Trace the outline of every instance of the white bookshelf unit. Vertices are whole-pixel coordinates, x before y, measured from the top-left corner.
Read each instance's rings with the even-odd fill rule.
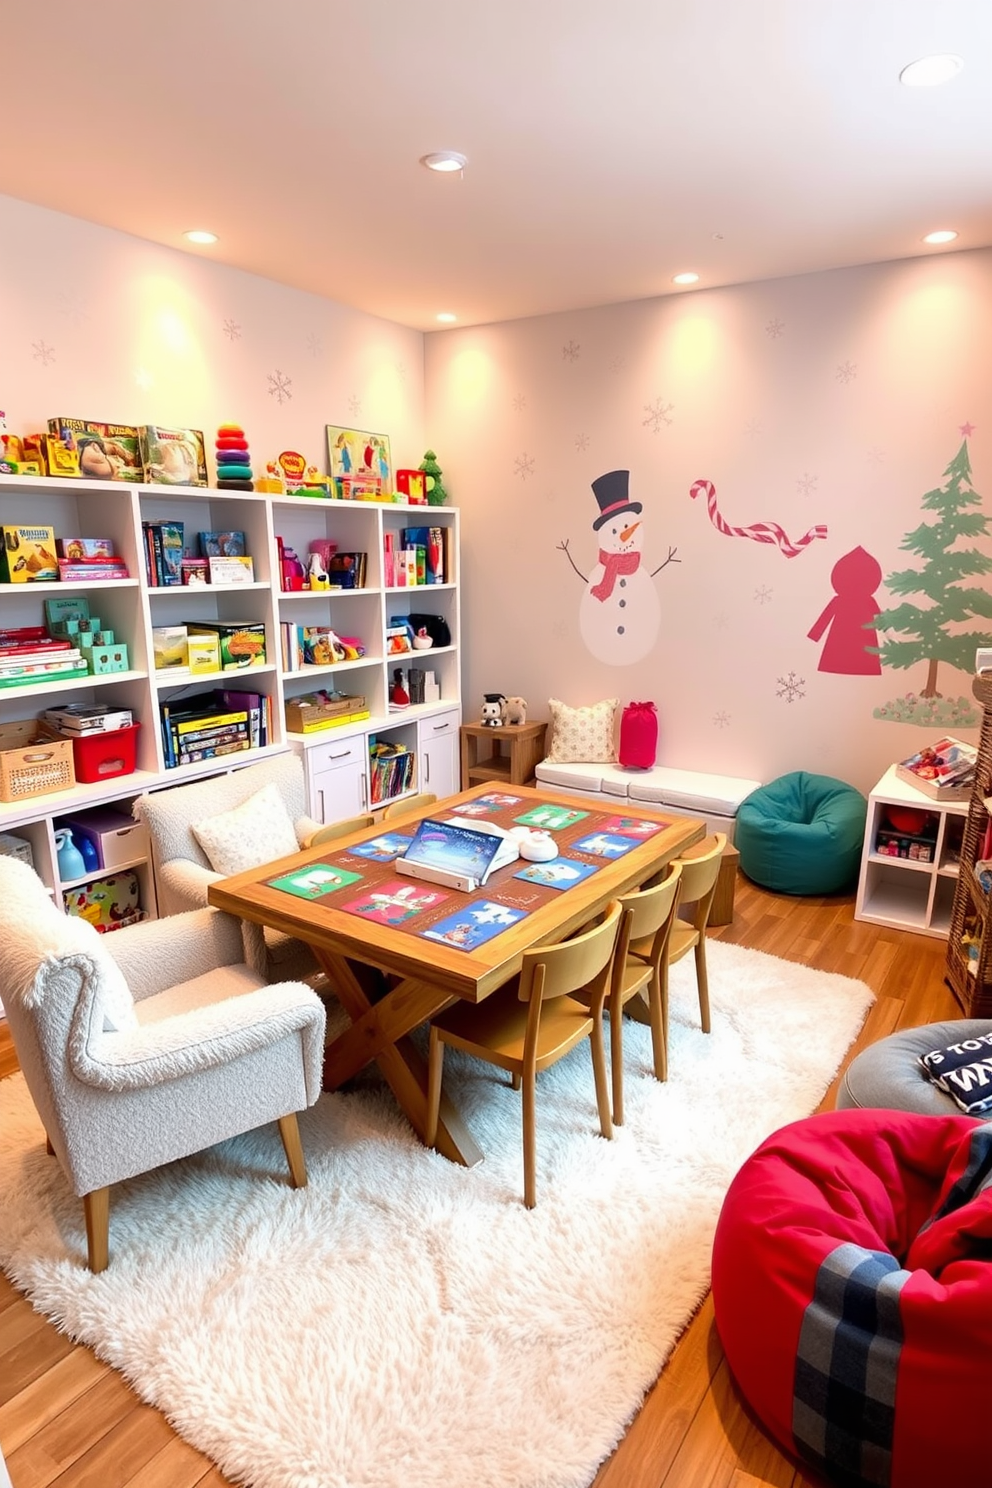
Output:
[[[0,722],[30,719],[60,701],[119,702],[140,722],[135,772],[0,805],[0,829],[30,841],[36,869],[61,903],[61,890],[52,822],[88,806],[116,804],[125,811],[140,793],[251,764],[261,755],[296,750],[306,762],[311,815],[327,821],[368,808],[369,747],[376,738],[401,743],[416,754],[409,794],[429,788],[442,795],[458,788],[454,757],[460,719],[459,528],[457,509],[160,485],[1,475],[0,525],[52,526],[56,537],[110,537],[127,564],[129,579],[89,583],[0,583],[0,630],[45,623],[44,598],[84,593],[96,615],[129,647],[129,671],[0,689]],[[158,704],[222,686],[256,692],[271,698],[271,732],[267,747],[167,769]],[[187,551],[194,551],[197,532],[244,530],[255,581],[247,585],[158,587],[148,583],[142,521],[182,521]],[[264,624],[266,661],[237,671],[189,675],[154,671],[152,628],[198,620]],[[311,539],[332,539],[340,550],[367,553],[366,585],[355,590],[281,591],[276,536],[305,559]],[[386,588],[383,583],[383,538],[412,526],[446,527],[449,569],[442,584]],[[366,654],[357,661],[285,671],[281,665],[280,622],[332,627],[339,635],[360,637]],[[370,718],[311,734],[290,734],[284,721],[286,701],[323,688],[359,693],[367,699]],[[411,613],[441,615],[449,626],[451,645],[389,657],[385,632],[391,619]],[[435,672],[439,699],[394,713],[387,702],[392,670],[413,665]],[[151,898],[154,886],[143,881],[143,891]]]
[[[941,938],[948,937],[965,818],[969,802],[938,802],[897,777],[895,764],[889,768],[870,793],[855,913],[855,919]],[[891,855],[878,851],[879,833],[894,830],[887,822],[886,808],[890,806],[925,811],[934,817],[933,845],[929,861]]]

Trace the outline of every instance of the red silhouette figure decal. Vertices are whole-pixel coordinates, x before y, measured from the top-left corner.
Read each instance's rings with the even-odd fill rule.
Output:
[[[859,545],[838,560],[830,575],[835,594],[808,633],[808,638],[817,642],[829,630],[818,665],[818,671],[854,675],[881,675],[881,658],[867,649],[878,645],[874,622],[880,611],[874,593],[882,578],[882,570],[876,559]]]

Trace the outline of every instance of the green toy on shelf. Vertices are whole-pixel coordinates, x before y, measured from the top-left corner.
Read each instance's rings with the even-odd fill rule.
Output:
[[[442,472],[438,464],[435,452],[429,448],[418,468],[427,476],[427,504],[434,506],[441,506],[447,501],[447,493],[440,479]]]

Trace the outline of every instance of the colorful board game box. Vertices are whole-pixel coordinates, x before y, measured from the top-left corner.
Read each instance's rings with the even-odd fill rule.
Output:
[[[79,475],[85,479],[105,479],[140,483],[144,477],[138,427],[95,421],[58,417],[48,419],[48,432],[75,448],[79,459]]]
[[[11,583],[35,583],[58,581],[59,573],[53,528],[46,526],[22,525],[5,525],[0,528],[2,547],[0,554],[0,581]]]
[[[146,481],[151,483],[203,487],[207,486],[207,471],[203,433],[199,430],[170,428],[146,425],[138,428],[139,445]]]

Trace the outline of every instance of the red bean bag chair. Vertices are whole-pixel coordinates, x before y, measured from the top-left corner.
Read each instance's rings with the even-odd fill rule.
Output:
[[[723,1205],[714,1240],[712,1286],[716,1324],[730,1367],[752,1409],[781,1446],[845,1488],[928,1488],[953,1482],[992,1483],[989,1389],[992,1331],[992,1124],[962,1115],[938,1116],[872,1109],[828,1112],[785,1127],[764,1142],[737,1173]]]

